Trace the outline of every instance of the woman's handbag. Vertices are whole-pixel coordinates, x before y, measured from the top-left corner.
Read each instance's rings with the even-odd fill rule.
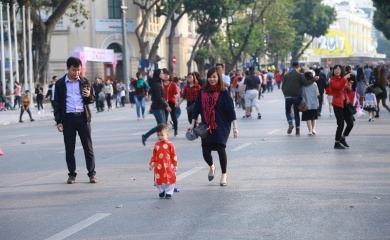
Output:
[[[207,137],[209,128],[206,124],[202,123],[199,123],[193,130],[196,134],[197,135],[203,139]]]
[[[303,112],[307,111],[307,106],[305,102],[301,102],[298,106],[299,111]]]
[[[348,103],[346,107],[348,111],[351,115],[353,115],[357,113],[356,107],[351,103]]]

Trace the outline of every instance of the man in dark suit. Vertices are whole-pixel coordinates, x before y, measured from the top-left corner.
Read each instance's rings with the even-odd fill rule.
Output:
[[[90,81],[80,75],[82,67],[82,63],[80,59],[73,57],[69,57],[67,60],[67,74],[56,82],[55,86],[54,105],[53,103],[55,120],[57,124],[57,128],[59,132],[63,132],[65,146],[67,166],[69,170],[67,184],[74,184],[77,176],[76,169],[76,163],[74,154],[76,139],[76,134],[78,133],[83,147],[89,179],[91,183],[97,183],[98,181],[95,175],[95,161],[91,136],[91,129],[90,125],[91,117],[91,112],[89,106],[91,104],[95,101],[95,95],[94,90]]]

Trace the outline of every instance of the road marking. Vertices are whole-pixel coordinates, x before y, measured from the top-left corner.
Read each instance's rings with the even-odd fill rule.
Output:
[[[250,143],[246,143],[242,145],[232,149],[231,151],[238,151],[252,144]]]
[[[46,239],[47,240],[61,240],[66,238],[83,229],[104,218],[110,215],[112,213],[98,213],[68,228]]]
[[[191,175],[200,170],[204,168],[205,167],[196,167],[192,169],[181,174],[176,177],[176,179],[177,181],[182,180],[182,179]]]
[[[134,133],[130,134],[131,136],[140,135],[144,134],[144,132],[137,132],[139,133]]]
[[[77,146],[79,147],[75,147],[75,150],[82,149],[82,146]],[[65,149],[64,151],[56,152],[59,153],[65,153]]]
[[[273,134],[279,131],[281,129],[275,129],[271,131],[266,133],[267,134]]]

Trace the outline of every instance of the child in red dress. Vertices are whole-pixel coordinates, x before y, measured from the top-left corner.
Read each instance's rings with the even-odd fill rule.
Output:
[[[149,168],[151,171],[154,167],[154,177],[155,185],[159,192],[159,197],[162,198],[170,199],[174,191],[176,180],[177,161],[177,157],[174,144],[168,140],[169,132],[169,125],[162,123],[157,126],[157,134],[158,142],[155,143],[152,156],[150,161]]]

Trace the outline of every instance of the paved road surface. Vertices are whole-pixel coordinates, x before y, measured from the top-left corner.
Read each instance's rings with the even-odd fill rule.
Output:
[[[228,186],[219,187],[220,171],[218,160],[215,180],[210,183],[207,179],[208,169],[202,158],[199,139],[191,143],[183,136],[188,125],[184,108],[179,123],[179,137],[170,139],[176,144],[179,159],[178,181],[179,193],[175,193],[170,200],[160,199],[154,186],[152,173],[147,169],[155,136],[149,139],[145,148],[141,143],[141,135],[155,125],[154,116],[147,114],[145,120],[136,122],[135,109],[127,107],[93,115],[92,130],[99,184],[89,184],[81,146],[78,139],[76,149],[78,175],[76,185],[66,185],[67,173],[62,134],[57,132],[50,114],[38,115],[33,112],[36,122],[0,124],[0,147],[4,152],[4,156],[0,157],[0,239],[11,240],[34,239],[225,239],[390,239],[390,195],[389,132],[390,114],[382,111],[380,118],[368,123],[366,115],[358,119],[348,141],[351,147],[347,150],[334,150],[333,145],[336,126],[335,118],[328,116],[326,104],[318,122],[317,135],[308,137],[304,121],[302,125],[301,136],[286,135],[287,125],[284,113],[284,102],[280,89],[271,94],[267,92],[261,102],[262,119],[242,119],[243,111],[237,108],[239,139],[230,138],[227,148],[228,160]],[[0,113],[0,123],[6,118]]]

